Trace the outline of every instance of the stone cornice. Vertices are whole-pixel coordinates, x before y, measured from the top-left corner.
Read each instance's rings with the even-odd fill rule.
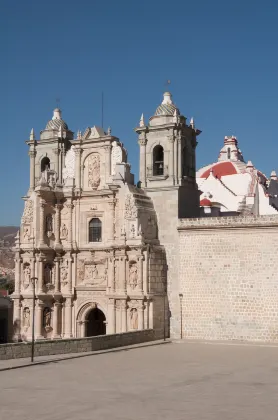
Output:
[[[178,230],[201,230],[224,229],[230,229],[253,228],[257,228],[278,227],[278,215],[269,215],[267,216],[247,216],[243,217],[239,216],[227,217],[209,217],[194,219],[180,219],[179,221]]]

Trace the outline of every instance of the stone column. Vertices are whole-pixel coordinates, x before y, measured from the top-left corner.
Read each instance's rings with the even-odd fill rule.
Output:
[[[54,293],[59,293],[60,291],[60,258],[57,258],[54,260],[55,264],[55,289]]]
[[[107,145],[109,146],[105,146],[105,178],[106,184],[108,183],[110,178],[111,172],[111,145]]]
[[[170,157],[169,166],[169,176],[173,181],[173,185],[175,184],[174,167],[174,161],[175,157],[174,152],[174,137],[172,134],[170,137],[169,135],[170,150],[169,159]]]
[[[68,263],[68,293],[71,294],[72,294],[72,263],[73,261],[71,257],[67,259]]]
[[[153,302],[151,299],[149,302],[149,322],[148,324],[150,329],[153,329]]]
[[[176,184],[179,184],[178,169],[178,149],[177,136],[175,136],[174,149],[174,175],[176,182]]]
[[[127,305],[125,300],[123,301],[122,302],[121,308],[122,316],[122,332],[127,332]]]
[[[109,334],[114,334],[116,331],[116,325],[115,306],[115,299],[109,299],[108,306],[108,322],[107,327],[108,325],[107,332]]]
[[[54,303],[53,320],[53,337],[54,339],[61,338],[61,336],[59,330],[59,323],[60,315],[61,303],[57,301]]]
[[[58,148],[54,150],[55,158],[55,171],[57,175],[58,180],[56,181],[59,183],[61,182],[60,175],[60,170],[59,159],[60,151]]]
[[[114,241],[114,232],[115,214],[115,203],[114,198],[112,201],[108,201],[108,206],[109,216],[107,230],[107,238],[110,242]]]
[[[39,259],[39,265],[38,282],[38,294],[42,293],[43,292],[44,276],[44,260],[41,256]]]
[[[182,159],[183,159],[181,147],[181,137],[179,136],[177,140],[178,142],[178,175],[179,183],[181,186],[182,180]],[[183,165],[185,165],[185,162],[183,162]]]
[[[37,303],[35,309],[35,335],[36,339],[40,339],[43,338],[42,331],[42,322],[43,306],[43,302],[37,301]]]
[[[143,301],[140,301],[138,307],[138,328],[139,330],[143,330],[144,328],[144,308]]]
[[[146,187],[147,186],[146,181],[146,142],[145,133],[142,133],[141,136],[143,137],[140,137],[138,142],[140,146],[140,180],[142,184],[142,187]]]
[[[108,260],[108,290],[109,292],[113,292],[114,290],[114,286],[115,282],[114,281],[114,257],[109,257]]]
[[[19,255],[19,253],[17,253],[17,255],[15,259],[15,288],[14,293],[15,295],[19,295],[20,291],[21,281],[21,263],[22,261]]]
[[[32,191],[34,190],[35,186],[35,160],[36,152],[35,150],[31,150],[29,151],[30,161],[30,186],[29,190]]]
[[[79,192],[81,189],[81,180],[80,176],[81,170],[81,159],[82,149],[76,147],[75,152],[77,159],[76,158],[75,172],[75,176],[76,188]]]
[[[62,205],[58,203],[58,204],[55,205],[55,241],[55,246],[60,245],[61,245],[60,235],[60,231],[61,213],[61,209]]]
[[[16,299],[14,299],[14,306],[13,317],[14,327],[13,338],[16,342],[20,340],[21,336],[21,326],[22,318],[21,311],[22,305],[20,301],[20,298]]]
[[[72,215],[73,205],[72,203],[68,203],[67,206],[69,213],[68,231],[68,243],[71,247],[72,245]]]
[[[70,338],[73,336],[72,333],[72,303],[71,298],[67,298],[65,304],[65,324],[64,329],[65,327],[65,332],[64,337],[66,338]]]
[[[125,293],[126,293],[126,263],[127,257],[125,256],[120,256],[119,259],[119,286],[120,292]]]
[[[45,219],[44,215],[45,201],[41,199],[40,202],[40,225],[39,240],[39,244],[40,246],[44,246],[45,228]]]
[[[144,273],[143,270],[143,266],[144,256],[142,255],[138,257],[138,266],[139,264],[138,271],[138,292],[142,294],[143,294],[143,277]]]

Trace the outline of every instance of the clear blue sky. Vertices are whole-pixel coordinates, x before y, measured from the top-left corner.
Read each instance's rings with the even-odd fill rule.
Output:
[[[27,192],[29,180],[29,158],[25,142],[33,126],[37,135],[51,117],[58,96],[65,120],[73,131],[101,124],[101,90],[105,96],[104,126],[112,126],[112,133],[120,138],[128,149],[133,172],[138,176],[138,144],[133,128],[138,124],[141,113],[149,118],[161,101],[166,79],[170,79],[173,98],[183,114],[189,118],[194,115],[197,127],[202,130],[197,151],[197,166],[202,166],[216,160],[225,135],[236,135],[246,160],[251,159],[256,167],[268,175],[272,169],[277,169],[278,149],[277,142],[278,84],[278,1],[239,0],[178,0],[174,1],[130,0],[74,0],[68,1],[2,0],[0,19],[1,72],[0,85],[1,143],[1,192],[0,225],[19,224],[23,206],[20,198]]]

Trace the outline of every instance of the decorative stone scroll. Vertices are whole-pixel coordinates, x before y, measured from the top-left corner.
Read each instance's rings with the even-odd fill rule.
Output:
[[[88,158],[88,186],[94,190],[97,189],[100,183],[100,158],[99,154],[93,153],[95,154],[91,154]]]
[[[29,200],[25,201],[24,212],[21,221],[23,223],[31,223],[33,220],[33,202],[30,198]]]
[[[125,203],[125,219],[136,219],[137,217],[137,209],[136,207],[134,198],[132,194],[130,193],[129,192],[126,196]]]

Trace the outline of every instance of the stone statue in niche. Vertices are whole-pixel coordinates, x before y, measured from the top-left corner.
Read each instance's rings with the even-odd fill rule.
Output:
[[[117,163],[122,163],[123,159],[123,154],[121,146],[115,141],[114,141],[112,145],[111,167],[111,171],[112,175],[115,175],[115,167]]]
[[[93,189],[97,189],[100,183],[100,159],[99,154],[91,154],[88,158],[88,186]]]
[[[45,264],[44,271],[44,283],[45,285],[49,285],[52,284],[52,267],[49,263]]]
[[[51,325],[51,309],[49,308],[45,308],[43,314],[43,325],[45,328],[46,329],[50,329]]]
[[[136,263],[132,263],[129,268],[129,282],[130,286],[133,290],[137,287],[138,281],[138,272],[137,265]]]
[[[134,330],[137,330],[138,328],[138,312],[136,308],[131,308],[130,311],[130,328]]]
[[[24,239],[29,240],[30,236],[30,229],[27,225],[25,228],[24,226],[24,231],[23,235]]]
[[[23,313],[23,326],[26,331],[30,326],[30,309],[28,308],[24,308]]]
[[[24,271],[24,286],[29,285],[31,276],[31,269],[29,264],[26,264],[23,271]]]
[[[67,227],[65,223],[64,222],[61,228],[61,238],[63,239],[67,239],[68,235],[68,231]]]
[[[50,214],[46,216],[46,233],[49,238],[53,233],[53,219],[51,214]]]

